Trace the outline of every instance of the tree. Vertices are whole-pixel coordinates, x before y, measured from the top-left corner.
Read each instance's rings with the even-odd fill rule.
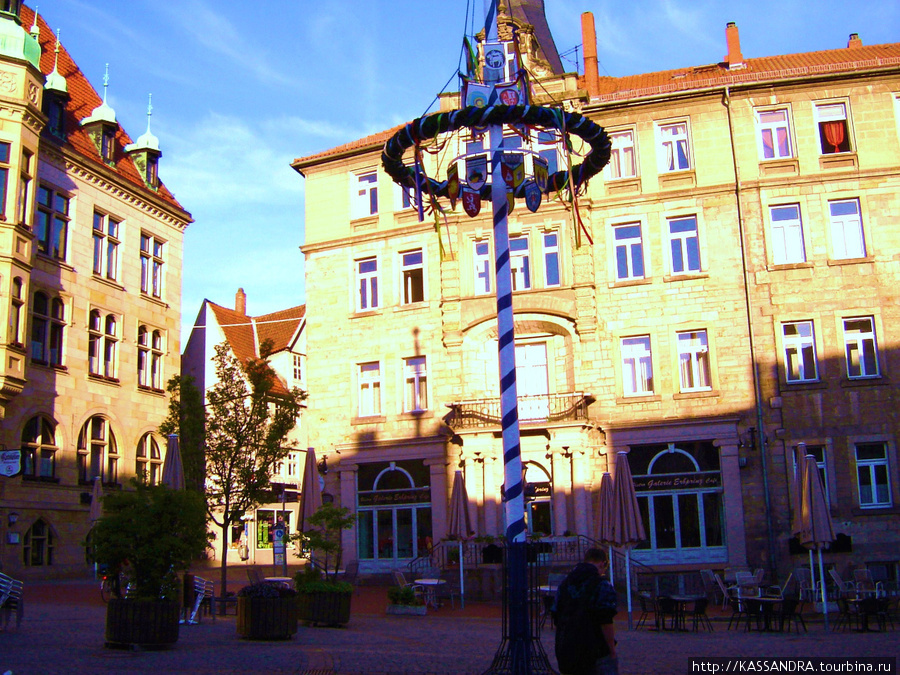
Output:
[[[159,428],[159,432],[166,436],[173,434],[179,434],[179,444],[184,468],[186,488],[202,492],[205,473],[203,443],[206,413],[203,403],[202,394],[194,384],[194,378],[190,376],[175,375],[168,381],[166,389],[169,394],[168,416]]]

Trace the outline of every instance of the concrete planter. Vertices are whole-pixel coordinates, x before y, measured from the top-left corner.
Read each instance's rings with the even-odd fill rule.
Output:
[[[338,592],[323,592],[299,593],[296,599],[299,619],[314,625],[335,626],[346,625],[349,621],[352,595],[352,591],[348,593]]]
[[[296,598],[292,597],[284,598],[262,598],[238,597],[237,602],[237,635],[243,639],[262,640],[288,640],[297,632],[298,616]]]
[[[179,621],[181,606],[177,600],[143,600],[123,598],[111,598],[108,603],[105,635],[106,639],[105,646],[111,648],[123,648],[164,649],[176,643],[179,636]]]

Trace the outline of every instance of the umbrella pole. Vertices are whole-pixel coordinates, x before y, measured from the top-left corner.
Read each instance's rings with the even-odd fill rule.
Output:
[[[628,617],[628,627],[629,631],[632,630],[632,605],[631,590],[630,567],[629,547],[625,547],[625,564],[626,586]]]
[[[808,552],[809,558],[809,564],[811,575],[811,583],[813,594],[813,602],[815,602],[815,598],[817,593],[817,588],[815,566],[813,552],[810,548]]]
[[[821,546],[818,550],[819,574],[822,585],[822,601],[824,620],[824,625],[826,632],[829,628],[827,598],[826,586],[825,581]]]
[[[615,584],[614,573],[615,562],[614,555],[614,550],[611,544],[608,547],[609,569],[610,582],[613,586]]]
[[[464,608],[465,604],[464,572],[463,565],[463,543],[461,539],[459,542],[459,566],[460,588],[460,592],[461,608]]]

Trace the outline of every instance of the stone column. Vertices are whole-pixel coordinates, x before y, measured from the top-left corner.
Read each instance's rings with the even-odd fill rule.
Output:
[[[496,482],[497,462],[496,458],[489,454],[483,457],[484,493],[484,505],[483,509],[484,515],[485,532],[482,534],[498,535],[500,532],[498,518],[498,510],[500,507],[500,497],[498,483]]]
[[[587,478],[590,458],[586,448],[582,447],[572,450],[573,474],[573,481],[572,492],[574,500],[575,522],[575,533],[590,536],[589,513],[591,507],[590,488]]]
[[[341,462],[338,467],[340,486],[340,505],[347,508],[356,516],[357,506],[356,476],[359,465]],[[343,560],[348,561],[358,558],[357,539],[357,527],[342,531],[341,538],[343,549]]]
[[[448,504],[449,500],[447,470],[444,458],[425,459],[424,464],[429,467],[430,477],[433,541],[437,542],[447,536],[448,520]]]
[[[735,566],[743,566],[747,564],[746,535],[745,531],[743,501],[742,496],[738,446],[733,441],[722,441],[720,445],[716,443],[720,448],[721,469],[723,493],[725,526],[729,564]]]
[[[561,450],[550,450],[553,480],[551,502],[553,522],[553,535],[561,535],[568,528],[567,521],[567,493],[571,495],[570,465],[569,460]]]

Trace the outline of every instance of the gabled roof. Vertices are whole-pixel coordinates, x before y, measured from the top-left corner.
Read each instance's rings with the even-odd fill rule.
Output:
[[[255,317],[253,321],[256,327],[259,344],[262,344],[266,339],[271,340],[273,353],[290,349],[295,340],[302,321],[305,316],[306,305],[299,306]]]
[[[744,67],[730,70],[725,63],[706,65],[621,77],[599,77],[599,93],[591,99],[591,103],[633,100],[665,94],[687,93],[712,87],[743,86],[826,74],[857,73],[887,69],[900,70],[900,42],[874,46],[856,46],[840,49],[767,57],[744,59]],[[305,168],[344,156],[359,154],[381,148],[403,125],[327,150],[294,160],[292,167],[301,172]]]
[[[69,97],[65,111],[66,138],[63,146],[83,157],[88,162],[113,172],[140,192],[157,197],[170,206],[183,212],[183,216],[191,223],[191,217],[161,181],[157,190],[148,188],[133,161],[123,149],[133,141],[120,125],[116,132],[116,161],[113,167],[102,160],[96,147],[81,125],[81,121],[86,118],[102,103],[102,99],[68,53],[61,43],[58,58],[57,71],[65,78]],[[52,72],[56,61],[56,34],[39,14],[38,23],[40,30],[39,42],[42,50],[40,68],[45,77]],[[22,25],[29,28],[34,22],[34,10],[23,5],[20,13]]]

